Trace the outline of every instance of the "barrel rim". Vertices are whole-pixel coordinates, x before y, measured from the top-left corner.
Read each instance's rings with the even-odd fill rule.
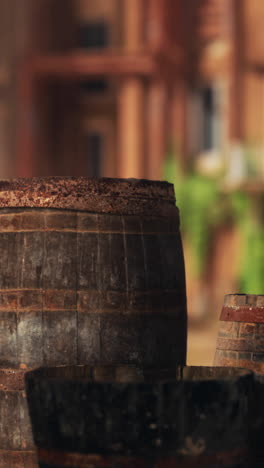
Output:
[[[0,180],[0,208],[61,208],[71,210],[75,210],[108,213],[113,213],[136,214],[141,211],[146,212],[153,204],[159,205],[155,208],[157,212],[164,210],[164,203],[168,203],[175,204],[174,186],[167,182],[142,179],[86,178],[88,177],[42,177],[7,179]]]
[[[229,307],[264,307],[264,294],[253,294],[239,293],[235,293],[233,294],[229,294],[225,295],[224,300],[224,306]]]
[[[135,385],[142,384],[161,384],[170,382],[185,383],[195,382],[202,383],[206,383],[216,381],[226,383],[233,383],[244,377],[248,377],[253,375],[253,371],[241,367],[225,366],[175,366],[175,368],[165,369],[145,369],[135,366],[100,366],[78,365],[76,366],[64,366],[40,367],[26,373],[25,378],[26,382],[33,381],[41,381],[58,383],[67,382],[102,384],[112,384],[116,385],[123,384]],[[100,377],[100,370],[108,372],[107,377]],[[73,371],[74,376],[68,375]],[[163,371],[163,377],[159,376]],[[83,372],[88,372],[84,376]],[[201,375],[198,374],[201,369]],[[62,371],[63,375],[57,375],[61,373]]]

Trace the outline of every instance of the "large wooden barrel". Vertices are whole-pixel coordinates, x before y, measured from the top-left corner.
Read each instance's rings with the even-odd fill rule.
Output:
[[[19,372],[41,366],[74,365],[85,363],[110,365],[130,364],[157,369],[186,363],[186,301],[184,264],[179,225],[179,214],[175,202],[173,186],[167,183],[138,180],[91,179],[81,178],[34,178],[0,181],[0,368]],[[19,437],[15,437],[10,445],[2,425],[0,437],[5,437],[5,443],[0,446],[0,458],[3,449],[22,449]],[[0,413],[6,414],[6,394],[0,393]],[[26,451],[33,446],[28,433],[23,440],[23,447]],[[25,427],[21,419],[21,431]]]
[[[246,367],[260,373],[264,373],[264,295],[231,294],[226,296],[220,319],[220,325],[214,361],[214,365],[225,366],[229,366]]]
[[[167,183],[135,180],[126,180],[71,178],[35,178],[0,182],[0,300],[0,331],[1,341],[0,366],[7,368],[30,368],[42,365],[93,363],[113,364],[128,363],[151,367],[166,367],[184,363],[186,354],[186,303],[184,265],[179,225],[179,215],[175,203],[173,186]]]
[[[127,382],[124,372],[121,384],[117,376],[109,373],[98,379],[90,367],[40,369],[26,374],[26,387],[35,441],[38,448],[39,464],[40,468],[61,468],[65,467],[84,468],[133,468],[137,467],[148,468],[205,467],[216,468],[225,466],[236,468],[247,467],[248,443],[249,399],[254,387],[253,374],[247,370],[223,368],[178,368],[175,372],[174,379],[149,382],[144,382],[144,374],[130,375]],[[156,375],[154,380],[160,377]]]

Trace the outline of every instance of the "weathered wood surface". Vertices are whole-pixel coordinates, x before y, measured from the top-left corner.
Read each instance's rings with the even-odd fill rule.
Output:
[[[212,468],[224,467],[247,467],[248,446],[249,400],[254,389],[254,375],[247,370],[222,368],[181,368],[175,369],[174,379],[149,383],[142,381],[142,374],[129,376],[127,382],[123,375],[122,383],[118,382],[117,374],[113,375],[111,380],[103,382],[108,374],[100,378],[100,382],[96,381],[96,374],[89,368],[41,369],[26,374],[26,385],[35,441],[37,446],[41,467],[60,468],[67,466],[82,468],[89,466],[94,468],[135,467],[161,468],[206,466]]]
[[[179,227],[179,215],[176,207],[173,188],[170,184],[147,181],[73,178],[37,178],[0,182],[0,368],[18,370],[30,369],[44,365],[75,365],[84,363],[113,365],[130,364],[159,369],[186,363],[186,303],[184,263]],[[10,423],[11,435],[2,428],[0,436],[10,440],[10,450],[20,450],[20,439],[16,435],[17,425],[14,417],[14,423]],[[0,411],[11,411],[15,395],[0,393]],[[21,398],[16,403],[21,412],[25,412]],[[31,444],[30,436],[25,433],[25,444]]]
[[[225,302],[220,319],[220,325],[214,361],[215,365],[246,367],[260,373],[264,373],[264,295],[245,295],[226,295]]]
[[[142,220],[138,217],[127,217],[77,213],[65,213],[61,211],[24,210],[14,213],[10,212],[0,213],[0,254],[2,260],[0,266],[0,363],[1,367],[28,368],[41,365],[74,364],[85,362],[110,364],[124,362],[159,367],[185,362],[186,342],[186,307],[184,266],[181,241],[176,218],[172,220],[163,220],[152,218]]]
[[[155,182],[146,180],[132,179],[113,179],[107,178],[95,179],[91,179],[83,177],[35,177],[31,178],[26,178],[6,180],[0,180],[0,207],[5,208],[50,208],[85,211],[89,212],[128,215],[155,216],[167,217],[175,213],[175,199],[173,185],[166,182]]]

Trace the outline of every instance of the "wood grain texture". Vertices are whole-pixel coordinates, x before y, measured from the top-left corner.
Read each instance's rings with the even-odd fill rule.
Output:
[[[186,342],[186,305],[184,263],[177,217],[163,223],[158,217],[141,219],[137,216],[104,215],[66,212],[64,220],[63,211],[30,209],[0,213],[4,230],[0,232],[0,249],[3,260],[0,266],[0,366],[10,368],[31,368],[39,365],[76,364],[83,362],[102,363],[131,363],[152,366],[166,366],[169,362],[180,364],[185,362]]]

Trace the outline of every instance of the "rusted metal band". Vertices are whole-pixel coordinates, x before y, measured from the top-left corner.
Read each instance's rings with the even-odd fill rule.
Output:
[[[60,312],[58,311],[75,310],[80,312],[113,313],[125,313],[157,315],[158,314],[175,316],[185,311],[186,303],[185,295],[173,290],[169,291],[158,290],[154,291],[136,292],[129,292],[88,290],[84,290],[36,289],[2,289],[0,292],[0,311],[9,312],[42,311],[42,310]],[[166,307],[162,306],[162,301],[166,301]]]
[[[223,307],[221,314],[220,320],[223,321],[248,322],[246,323],[264,323],[264,307],[255,307],[238,307],[237,308],[231,307]]]
[[[24,391],[24,376],[26,371],[24,370],[4,369],[0,369],[0,391],[9,392],[17,392]]]
[[[118,215],[96,214],[61,210],[41,209],[22,209],[18,210],[12,209],[0,209],[0,232],[66,232],[98,234],[142,235],[146,236],[151,235],[175,235],[179,234],[179,210],[175,206],[175,211],[174,216],[163,219],[159,217],[146,217],[132,216],[130,217]]]
[[[3,468],[11,467],[30,468],[35,468],[38,466],[38,462],[37,455],[35,451],[23,451],[5,450],[1,450],[0,448],[0,467]]]
[[[151,457],[147,458],[139,457],[111,456],[105,457],[97,455],[61,452],[63,451],[46,450],[40,448],[38,451],[39,460],[51,467],[56,466],[71,468],[73,466],[80,468],[111,468],[117,466],[124,468],[191,468],[201,466],[208,466],[219,463],[229,466],[232,463],[239,463],[248,455],[248,451],[245,449],[237,449],[232,451],[210,455],[186,456],[176,455],[178,456],[158,457],[157,458]]]
[[[60,371],[63,378],[68,375],[72,376],[73,369],[76,373],[76,378],[84,378],[88,381],[95,382],[148,382],[159,382],[162,380],[175,379],[177,375],[177,367],[174,366],[170,368],[144,368],[134,365],[96,365],[92,366],[86,365],[79,365],[75,366],[60,366],[56,367],[56,377],[60,379]],[[24,379],[25,373],[34,370],[31,368],[21,369],[0,369],[0,392],[23,392],[23,396],[26,397],[24,393]],[[50,369],[51,374],[52,376],[52,369]]]
[[[149,214],[149,212],[163,216],[166,216],[173,211],[175,203],[174,190],[173,185],[165,182],[159,182],[131,179],[90,179],[82,177],[77,178],[71,177],[54,177],[38,178],[37,177],[30,179],[22,179],[4,180],[0,181],[0,207],[62,208],[66,210],[75,210],[117,214]]]

